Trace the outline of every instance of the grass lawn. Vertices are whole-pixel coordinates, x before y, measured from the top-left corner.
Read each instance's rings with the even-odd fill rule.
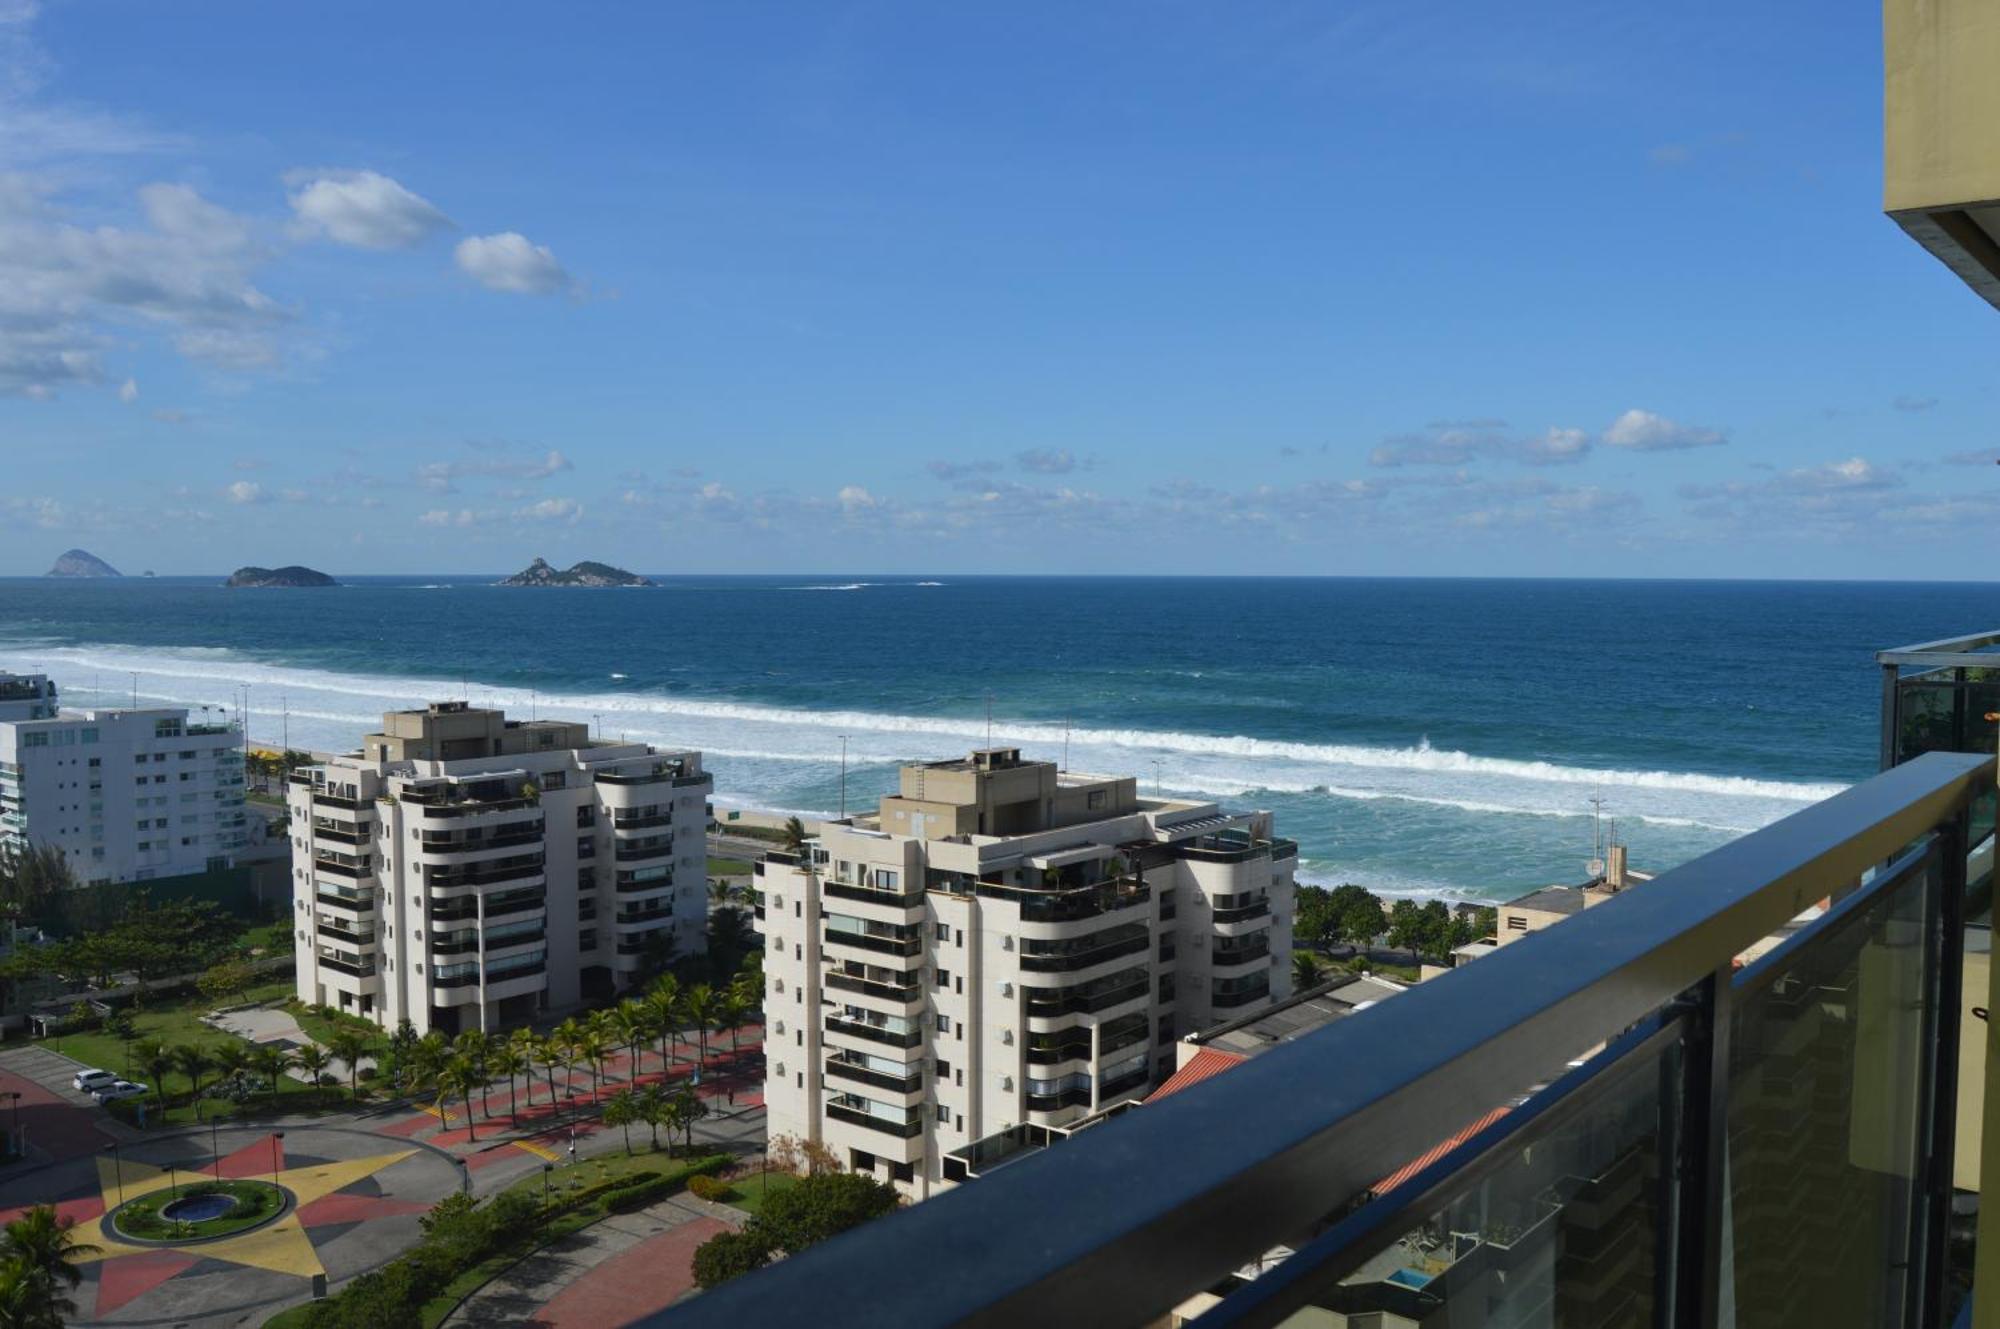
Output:
[[[663,1134],[661,1150],[653,1152],[648,1148],[649,1128],[636,1127],[633,1134],[634,1155],[627,1157],[622,1151],[584,1159],[574,1164],[558,1164],[547,1176],[551,1194],[558,1197],[565,1191],[638,1174],[664,1172],[686,1160],[683,1153],[669,1159]],[[539,1198],[544,1182],[542,1173],[535,1172],[511,1186],[508,1190],[529,1192]]]
[[[329,1017],[298,1003],[290,1003],[287,1007],[305,1033],[316,1042],[324,1045],[338,1029],[352,1029],[380,1042],[382,1038],[382,1029],[357,1017],[335,1014]]]
[[[750,863],[742,859],[710,857],[707,860],[707,875],[713,877],[750,875],[754,869]]]
[[[199,1017],[215,1005],[199,996],[177,1001],[156,1003],[139,1009],[133,1017],[134,1036],[130,1044],[104,1031],[66,1033],[46,1041],[53,1049],[86,1064],[149,1084],[172,1101],[164,1117],[169,1124],[192,1124],[197,1120],[194,1108],[184,1101],[191,1082],[177,1071],[170,1072],[157,1084],[127,1056],[129,1049],[155,1039],[173,1046],[195,1042],[213,1048],[234,1037],[201,1023]],[[258,1002],[284,996],[294,990],[288,978],[254,987],[232,1000],[230,1004]],[[287,1107],[309,1107],[313,1089],[283,1075],[279,1078],[280,1096],[301,1100]],[[239,1114],[247,1106],[216,1099],[204,1099],[201,1121]],[[153,1095],[143,1100],[149,1122],[160,1123],[161,1116]],[[336,1099],[332,1091],[322,1091],[329,1107]],[[203,1077],[204,1086],[215,1076],[212,1071]]]
[[[767,1174],[751,1172],[733,1180],[731,1192],[722,1197],[721,1202],[753,1216],[760,1214],[767,1195],[775,1195],[797,1184],[800,1178],[794,1174],[773,1171]]]

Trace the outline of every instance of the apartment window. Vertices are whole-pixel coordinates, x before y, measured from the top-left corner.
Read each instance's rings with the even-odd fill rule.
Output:
[[[558,771],[545,772],[542,778],[542,787],[544,791],[562,789],[566,787],[566,772]]]
[[[935,973],[935,986],[941,990],[948,990],[951,984],[951,975],[943,969],[937,969]]]
[[[1092,790],[1087,793],[1087,809],[1095,811],[1104,808],[1107,802],[1107,795],[1105,790]]]
[[[936,1031],[941,1034],[948,1034],[952,1032],[952,1021],[950,1016],[941,1013],[936,1016]]]
[[[878,869],[875,874],[875,885],[877,889],[892,891],[898,889],[900,878],[898,872]]]
[[[944,1104],[938,1104],[936,1110],[936,1119],[939,1124],[949,1126],[952,1120],[950,1107]]]
[[[1175,1021],[1173,1015],[1165,1015],[1158,1020],[1156,1040],[1157,1044],[1163,1046],[1173,1042],[1175,1035]]]
[[[577,837],[576,844],[576,856],[580,859],[594,858],[595,840],[590,836]]]
[[[863,1172],[871,1173],[875,1170],[876,1161],[872,1153],[850,1148],[850,1170],[858,1173]]]
[[[951,939],[951,928],[949,924],[944,922],[937,922],[935,926],[935,937],[937,941],[948,943]]]
[[[86,744],[96,744],[99,740],[99,730],[94,727],[84,727],[81,732],[81,743]],[[98,765],[98,759],[91,759],[90,765],[94,766]]]
[[[937,1060],[934,1065],[935,1076],[939,1082],[949,1081],[951,1071],[949,1063],[943,1060]]]
[[[21,735],[20,744],[21,748],[39,748],[49,746],[49,738],[47,732],[29,732]]]
[[[576,826],[580,829],[595,827],[596,822],[595,805],[584,805],[578,807],[576,811]]]
[[[1165,1002],[1175,999],[1175,976],[1171,974],[1161,975],[1158,988],[1158,1001]]]

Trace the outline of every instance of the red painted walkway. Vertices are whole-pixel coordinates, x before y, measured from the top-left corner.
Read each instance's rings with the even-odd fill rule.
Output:
[[[695,1249],[713,1236],[729,1229],[718,1219],[700,1217],[640,1243],[603,1262],[547,1302],[528,1323],[547,1329],[602,1329],[627,1323],[669,1307],[695,1286],[690,1266]]]

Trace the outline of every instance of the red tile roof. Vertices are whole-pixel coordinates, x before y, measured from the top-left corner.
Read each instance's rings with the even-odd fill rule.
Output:
[[[1165,1083],[1145,1100],[1150,1103],[1182,1090],[1245,1061],[1248,1057],[1219,1049],[1203,1047],[1197,1050],[1189,1061],[1178,1069]]]
[[[1383,1194],[1406,1182],[1454,1149],[1507,1114],[1510,1108],[1503,1106],[1491,1111],[1434,1146],[1393,1173],[1373,1185],[1370,1189],[1377,1194]]]

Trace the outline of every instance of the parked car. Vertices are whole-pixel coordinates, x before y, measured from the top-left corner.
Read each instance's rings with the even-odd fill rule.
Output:
[[[94,1090],[94,1096],[101,1105],[114,1101],[142,1096],[150,1092],[149,1087],[143,1084],[116,1078],[110,1085]]]
[[[109,1071],[93,1068],[86,1068],[77,1072],[73,1077],[73,1087],[79,1091],[93,1093],[97,1090],[115,1083],[119,1078]]]

